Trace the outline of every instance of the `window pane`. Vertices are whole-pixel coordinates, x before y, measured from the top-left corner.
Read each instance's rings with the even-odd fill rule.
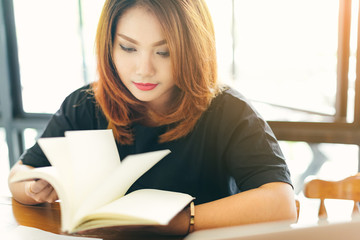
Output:
[[[332,120],[327,115],[332,116],[335,112],[336,83],[338,26],[338,18],[339,0],[306,0],[300,1],[278,0],[235,0],[236,42],[235,56],[236,70],[236,83],[239,88],[247,97],[259,102],[273,103],[273,108],[261,110],[267,119],[310,121],[323,121]],[[301,113],[297,109],[324,114],[322,115],[314,115]],[[272,110],[277,105],[290,107],[285,113],[283,109]]]
[[[51,113],[57,110],[66,95],[76,88],[84,84],[82,61],[81,41],[79,27],[79,14],[77,1],[61,0],[14,0],[14,7],[19,56],[20,70],[23,100],[24,111],[29,112],[42,112]]]
[[[38,137],[38,130],[32,128],[28,128],[24,130],[24,148],[27,149],[31,147],[35,144]]]
[[[82,29],[84,45],[83,45],[85,61],[86,65],[86,78],[88,82],[93,82],[96,78],[96,70],[95,49],[94,47],[96,31],[102,8],[103,4],[104,4],[104,0],[97,0],[95,1],[81,1],[82,13]]]
[[[232,53],[233,53],[232,48],[232,2],[228,0],[224,1],[212,0],[206,0],[214,25],[216,41],[217,54],[218,64],[218,73],[220,81],[226,83],[230,82],[232,78],[232,64],[233,60]]]

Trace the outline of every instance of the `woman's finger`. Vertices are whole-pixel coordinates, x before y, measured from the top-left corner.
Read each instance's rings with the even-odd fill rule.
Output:
[[[36,194],[40,192],[44,189],[50,185],[47,181],[40,179],[39,180],[33,181],[32,180],[30,191],[31,189],[31,192]]]
[[[56,201],[57,199],[58,201],[58,197],[56,192],[52,187],[52,190],[49,195],[48,194],[47,201],[48,203],[52,203]]]
[[[56,193],[52,186],[46,181],[44,180],[36,180],[38,181],[34,181],[28,182],[25,186],[25,193],[36,201],[40,203],[44,202],[48,202],[51,203],[57,200],[58,198]]]
[[[42,202],[46,202],[48,198],[48,197],[52,191],[53,190],[51,186],[49,185],[48,185],[39,192],[35,194],[34,193],[33,200],[34,198],[37,202],[41,203]]]

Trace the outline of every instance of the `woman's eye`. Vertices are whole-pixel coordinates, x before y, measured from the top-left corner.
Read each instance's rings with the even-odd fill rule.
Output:
[[[126,52],[134,52],[137,50],[134,48],[129,48],[124,46],[120,44],[121,49]]]
[[[159,55],[165,57],[169,57],[170,55],[171,54],[167,51],[161,52],[163,51],[160,51],[156,53]]]

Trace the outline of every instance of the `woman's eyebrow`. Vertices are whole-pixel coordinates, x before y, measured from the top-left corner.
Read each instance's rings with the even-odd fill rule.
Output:
[[[117,35],[122,38],[134,44],[139,45],[139,42],[134,39],[131,38],[123,34],[119,33]],[[153,46],[160,46],[166,44],[166,40],[164,39],[165,40],[161,40],[156,42],[151,45]]]

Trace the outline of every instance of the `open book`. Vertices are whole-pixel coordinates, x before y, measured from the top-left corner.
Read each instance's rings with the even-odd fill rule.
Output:
[[[69,233],[101,227],[125,225],[165,225],[188,204],[194,199],[189,194],[152,189],[143,189],[126,194],[127,191],[136,180],[170,152],[169,150],[162,150],[128,156],[121,161],[118,152],[116,144],[111,130],[84,130],[65,132],[65,137],[41,138],[37,141],[52,166],[48,167],[35,168],[29,171],[19,172],[12,177],[11,182],[35,179],[44,179],[50,183],[56,191],[60,200],[62,231]]]

